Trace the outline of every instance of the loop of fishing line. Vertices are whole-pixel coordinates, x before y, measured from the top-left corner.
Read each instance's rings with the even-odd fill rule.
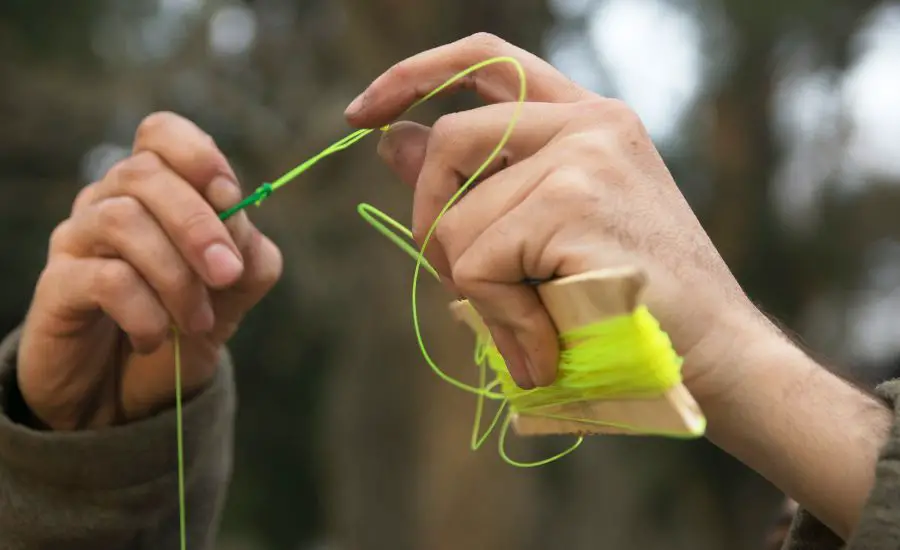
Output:
[[[439,281],[439,275],[426,259],[424,252],[443,216],[472,186],[494,162],[509,140],[519,119],[526,97],[526,76],[522,65],[514,57],[497,57],[480,62],[457,74],[412,105],[407,112],[427,101],[470,74],[491,65],[508,62],[516,69],[520,85],[512,116],[501,139],[485,160],[445,205],[432,224],[420,248],[416,247],[410,230],[374,206],[363,203],[358,206],[358,213],[364,220],[415,260],[411,291],[412,319],[418,345],[425,360],[435,374],[447,383],[477,396],[470,448],[478,450],[500,423],[499,454],[505,462],[518,467],[532,467],[548,464],[574,451],[584,440],[579,436],[572,446],[553,456],[534,462],[520,462],[509,457],[505,448],[506,436],[514,415],[520,414],[593,423],[597,420],[568,418],[547,410],[557,405],[613,396],[633,396],[658,394],[681,382],[680,360],[672,349],[668,338],[645,308],[639,308],[633,313],[560,335],[561,353],[557,379],[552,386],[523,390],[514,383],[499,352],[490,342],[479,336],[475,348],[475,363],[478,367],[478,386],[467,384],[452,377],[439,368],[426,349],[420,327],[417,297],[420,273],[423,269]],[[264,183],[242,201],[218,215],[223,221],[251,205],[259,206],[279,189],[328,156],[348,148],[376,131],[372,129],[360,129],[348,135],[270,183]],[[186,550],[186,535],[180,341],[180,334],[174,328],[177,439],[181,549]],[[485,431],[479,435],[486,400],[498,402],[498,407]],[[487,381],[488,370],[495,378]]]

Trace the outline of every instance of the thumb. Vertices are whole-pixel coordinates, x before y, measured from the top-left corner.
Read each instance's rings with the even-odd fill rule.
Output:
[[[397,175],[402,181],[414,189],[425,159],[427,145],[431,132],[430,128],[413,122],[401,121],[391,126],[383,135],[378,146],[378,154],[382,159]]]
[[[431,133],[431,128],[413,122],[401,121],[392,125],[383,135],[378,146],[378,154],[382,159],[404,183],[414,190],[426,157],[427,146]],[[441,273],[440,277],[442,284],[452,293],[459,295],[458,291],[450,278]]]

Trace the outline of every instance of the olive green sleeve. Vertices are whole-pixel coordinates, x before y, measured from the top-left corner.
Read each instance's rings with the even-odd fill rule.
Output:
[[[894,410],[894,419],[888,440],[881,449],[875,469],[875,483],[864,508],[859,522],[849,541],[845,542],[807,511],[800,509],[795,516],[783,550],[895,550],[900,547],[900,398],[900,380],[893,380],[880,385],[875,392]]]
[[[63,433],[34,430],[19,422],[24,405],[17,388],[15,364],[18,336],[16,331],[0,344],[0,531],[0,548],[7,550],[141,550],[178,549],[179,527],[176,423],[174,409],[129,425],[100,430]],[[230,361],[224,352],[222,363],[211,385],[184,405],[188,548],[211,550],[232,468],[233,418],[236,400]]]

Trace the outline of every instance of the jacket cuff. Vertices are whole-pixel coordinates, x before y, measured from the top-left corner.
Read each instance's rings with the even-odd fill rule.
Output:
[[[886,543],[900,540],[900,524],[897,520],[900,507],[900,462],[900,378],[880,384],[874,392],[893,412],[894,419],[886,442],[880,451],[875,469],[875,479],[873,488],[861,513],[860,520],[848,544],[807,511],[800,508],[794,518],[789,536],[784,546],[785,550],[852,550],[857,549],[876,550],[887,549]]]
[[[16,360],[20,329],[16,329],[0,345],[0,463],[10,472],[31,477],[51,486],[93,491],[123,488],[142,485],[177,473],[177,451],[176,410],[172,408],[152,417],[125,425],[101,429],[69,432],[38,431],[16,422],[10,408],[18,394],[16,370]],[[191,464],[194,457],[223,437],[220,431],[231,425],[222,418],[234,416],[235,390],[231,374],[231,360],[223,349],[220,365],[210,385],[182,406],[184,436],[183,440],[185,464]]]

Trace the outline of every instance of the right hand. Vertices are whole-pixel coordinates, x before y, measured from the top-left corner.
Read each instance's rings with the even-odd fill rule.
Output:
[[[452,290],[468,298],[485,322],[514,379],[524,388],[548,385],[555,379],[558,356],[558,335],[535,290],[523,282],[527,279],[543,280],[625,265],[641,267],[650,277],[645,300],[685,359],[684,381],[699,399],[719,393],[736,382],[734,365],[737,353],[774,333],[743,292],[684,199],[637,115],[622,102],[601,97],[577,86],[544,61],[490,35],[477,35],[405,59],[375,80],[346,111],[352,125],[374,128],[391,122],[417,100],[461,70],[492,57],[507,56],[519,59],[527,76],[529,94],[514,132],[487,176],[444,215],[424,253]],[[441,210],[505,134],[520,87],[516,73],[506,64],[494,64],[472,74],[457,86],[475,89],[491,105],[443,117],[431,128],[408,122],[395,123],[384,136],[379,152],[400,178],[414,188],[412,231],[420,247]]]
[[[55,430],[97,428],[139,420],[175,403],[174,359],[171,328],[176,325],[181,333],[182,381],[186,399],[209,383],[215,373],[222,345],[234,334],[243,315],[267,293],[281,275],[282,259],[277,247],[257,230],[242,211],[223,224],[216,214],[242,199],[234,172],[211,138],[186,119],[164,112],[147,117],[138,128],[132,155],[110,170],[102,180],[86,187],[76,198],[70,215],[52,234],[48,261],[40,277],[21,337],[17,365],[18,386],[36,422]]]
[[[562,277],[625,264],[643,268],[650,277],[645,301],[684,358],[684,382],[706,413],[710,440],[767,478],[845,540],[853,531],[874,485],[875,464],[891,430],[892,414],[882,402],[857,390],[811,360],[768,321],[742,290],[689,207],[636,114],[622,103],[581,90],[547,63],[495,37],[478,35],[405,59],[373,82],[347,114],[352,124],[373,129],[390,122],[416,100],[464,68],[496,56],[513,56],[521,62],[528,76],[529,101],[501,159],[485,179],[445,214],[426,250],[429,261],[480,313],[511,370],[540,386],[554,380],[559,339],[538,295],[522,280]],[[429,128],[408,122],[393,125],[383,138],[381,154],[404,182],[413,187],[413,232],[420,245],[441,209],[480,164],[506,131],[519,86],[508,65],[492,65],[461,81],[493,105],[448,115]],[[878,527],[879,518],[870,514],[867,528]]]

